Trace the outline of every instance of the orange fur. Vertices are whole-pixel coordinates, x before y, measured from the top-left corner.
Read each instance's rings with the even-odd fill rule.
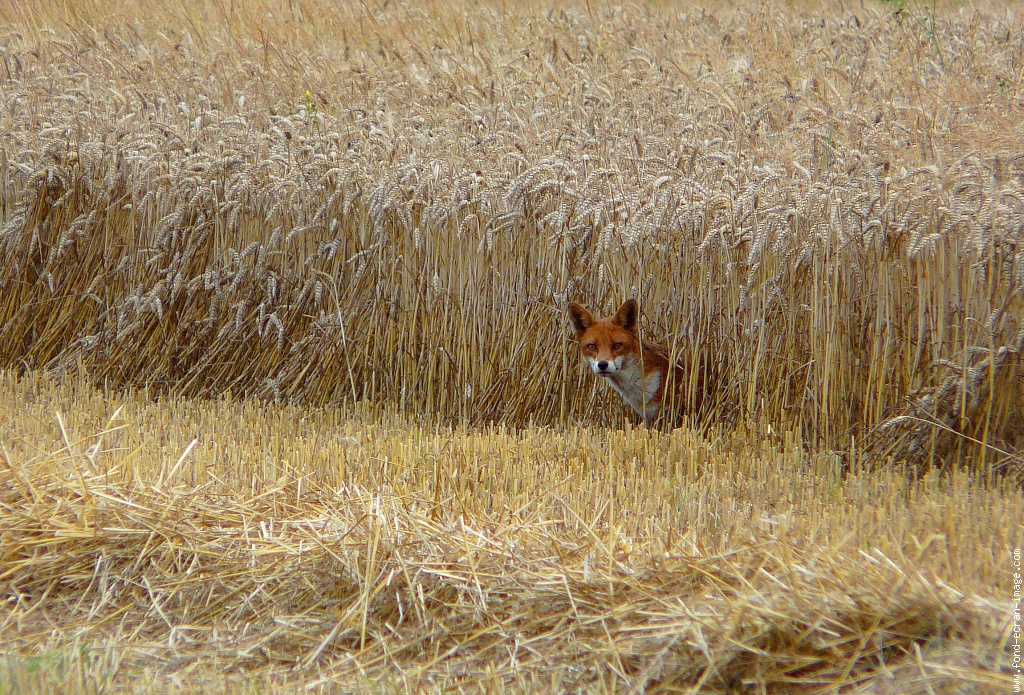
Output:
[[[623,304],[613,316],[597,319],[585,308],[574,302],[569,302],[568,311],[584,360],[595,374],[605,379],[624,401],[649,424],[656,419],[665,403],[667,377],[672,369],[671,383],[678,392],[674,402],[683,402],[677,397],[681,385],[686,383],[687,373],[679,363],[670,364],[669,352],[664,346],[642,343],[637,333],[639,310],[635,300],[630,299]],[[697,410],[701,407],[698,402],[693,404]]]

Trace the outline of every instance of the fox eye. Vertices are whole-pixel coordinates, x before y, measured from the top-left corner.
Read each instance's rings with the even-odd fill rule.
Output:
[[[596,350],[598,346],[594,343],[590,343],[585,347],[590,350]]]
[[[613,345],[613,350],[618,350],[622,348],[623,344],[622,342],[615,342]]]

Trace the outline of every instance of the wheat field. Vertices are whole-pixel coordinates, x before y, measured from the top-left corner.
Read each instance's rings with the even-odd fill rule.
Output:
[[[325,0],[202,0],[171,8],[142,0],[0,3],[0,691],[461,692],[1005,692],[1013,687],[1012,563],[1024,542],[1024,149],[1024,23],[1011,6],[863,2],[858,7],[738,2],[714,8],[687,3],[332,3]],[[564,312],[570,299],[606,313],[630,296],[641,302],[643,335],[716,370],[709,419],[677,429],[641,426],[581,368]]]

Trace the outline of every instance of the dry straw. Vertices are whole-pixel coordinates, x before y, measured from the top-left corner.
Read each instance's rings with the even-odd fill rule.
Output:
[[[724,435],[712,444],[684,432],[423,427],[391,414],[349,410],[267,409],[254,402],[153,401],[147,393],[116,395],[6,374],[0,376],[0,409],[16,416],[0,427],[0,569],[1,685],[29,691],[176,690],[262,692],[836,692],[996,692],[1011,688],[1010,548],[1020,545],[1024,499],[1008,486],[986,488],[962,473],[909,480],[905,470],[842,472],[837,456],[808,456],[793,439],[778,448]]]

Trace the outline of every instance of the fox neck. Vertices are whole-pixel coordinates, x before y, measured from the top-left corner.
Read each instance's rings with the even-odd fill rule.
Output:
[[[607,377],[609,384],[631,408],[649,422],[656,418],[661,407],[661,390],[663,379],[663,371],[655,360],[649,361],[645,353],[643,361],[638,354],[627,357],[621,369]]]

